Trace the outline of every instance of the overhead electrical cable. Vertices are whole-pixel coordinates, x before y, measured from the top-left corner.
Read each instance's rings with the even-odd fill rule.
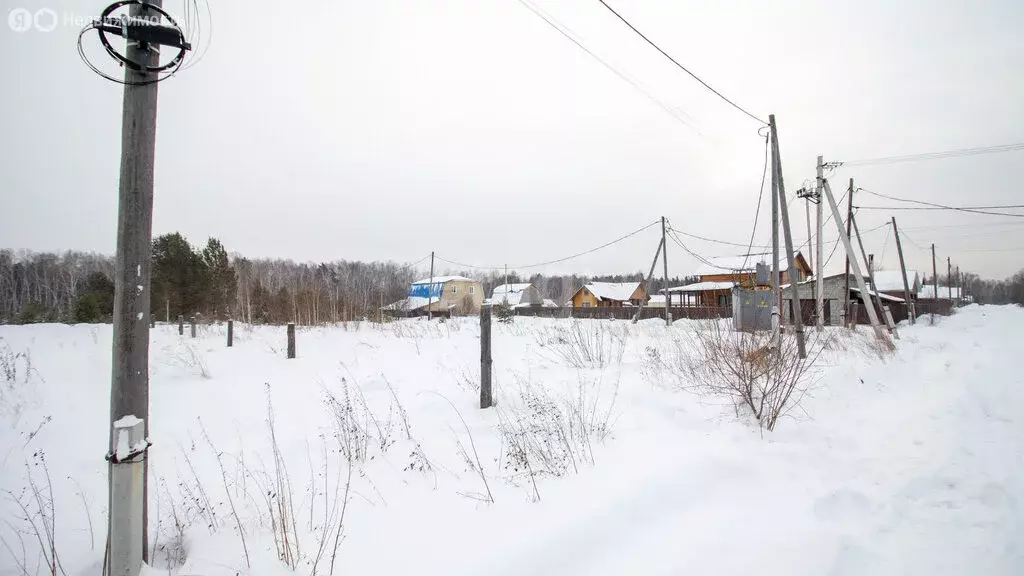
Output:
[[[601,4],[633,31],[670,61],[677,67],[686,73],[714,94],[740,112],[764,125],[768,123],[740,106],[717,90],[677,61],[651,40],[603,0],[598,0]]]
[[[980,155],[1024,150],[1024,142],[984,147],[969,148],[939,152],[933,152],[903,155],[848,161],[831,162],[826,165],[829,167],[882,165],[902,162],[932,160],[956,157]]]
[[[862,188],[858,188],[857,190],[882,198],[898,202],[911,203],[936,209],[940,209],[988,215],[994,215],[1014,217],[1024,217],[1024,214],[1020,214],[1000,212],[994,212],[987,210],[968,207],[957,207],[919,200],[909,199],[892,196],[875,192]],[[892,207],[858,207],[866,209],[884,209],[899,210],[908,208]],[[1020,207],[1024,207],[1024,205],[1007,205],[1001,207],[1009,209]]]
[[[621,79],[626,82],[662,109],[676,120],[691,129],[699,136],[703,136],[694,126],[682,118],[671,108],[653,95],[636,81],[617,69],[585,46],[576,38],[576,34],[568,27],[528,0],[516,0],[521,4],[543,20],[562,35]]]

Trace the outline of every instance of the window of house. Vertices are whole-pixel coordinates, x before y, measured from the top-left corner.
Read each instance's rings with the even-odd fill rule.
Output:
[[[586,301],[582,303],[584,308],[587,308],[591,307],[591,303]]]
[[[475,286],[469,286],[468,289],[468,293],[472,295],[473,294],[475,294]]]
[[[457,294],[457,290],[458,286],[457,285],[453,285],[451,288],[451,293],[453,294]]]

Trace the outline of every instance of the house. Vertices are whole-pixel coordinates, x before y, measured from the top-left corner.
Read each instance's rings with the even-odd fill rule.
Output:
[[[904,290],[903,276],[900,270],[875,270],[874,275],[875,287],[881,293],[901,298],[905,297]],[[916,296],[921,288],[921,277],[917,271],[907,270],[906,277],[910,293],[912,298]]]
[[[669,305],[689,306],[728,307],[732,306],[732,293],[734,287],[752,288],[770,284],[770,264],[767,268],[767,277],[757,278],[758,264],[769,262],[772,254],[750,254],[737,256],[707,259],[695,272],[700,282],[668,289]],[[800,278],[809,278],[813,271],[799,251],[794,258],[795,264],[800,273]],[[780,262],[780,284],[786,284],[790,282],[787,258],[781,257]]]
[[[593,282],[581,287],[573,296],[570,302],[572,307],[577,308],[602,307],[616,307],[640,305],[648,300],[646,285],[642,282],[610,283],[606,282]]]
[[[850,302],[859,302],[864,309],[864,299],[861,295],[856,278],[853,274],[836,273],[822,278],[823,312],[823,324],[836,326],[843,324],[844,308],[848,296]],[[816,280],[811,279],[799,283],[800,308],[804,325],[816,325]],[[884,305],[889,306],[896,322],[907,318],[907,307],[901,287],[898,295],[879,291],[878,297]],[[780,286],[782,303],[781,316],[783,322],[789,324],[791,316],[792,288],[790,284]],[[871,296],[872,302],[876,301],[873,290]],[[868,285],[869,278],[864,278],[865,284]],[[868,316],[864,313],[864,323]]]
[[[413,282],[409,288],[407,298],[384,307],[384,310],[420,315],[429,312],[453,314],[473,314],[479,311],[483,302],[483,288],[479,282],[460,276],[439,276]]]
[[[961,296],[960,293],[960,287],[955,286],[949,287],[950,286],[938,285],[938,300],[959,300]],[[921,286],[917,294],[917,299],[922,300],[935,300],[935,288],[933,284],[929,283]]]
[[[535,306],[542,306],[544,302],[538,289],[529,283],[520,283],[518,284],[504,284],[494,288],[491,298],[485,303],[493,305],[499,305],[506,304],[511,307],[516,308]]]

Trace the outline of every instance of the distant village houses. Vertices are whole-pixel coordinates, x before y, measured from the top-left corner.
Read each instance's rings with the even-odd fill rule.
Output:
[[[462,276],[439,276],[415,281],[410,285],[407,297],[401,301],[385,306],[384,310],[394,313],[414,315],[421,315],[429,312],[445,314],[473,314],[479,312],[484,300],[483,288],[479,282]]]
[[[495,306],[506,305],[515,308],[537,307],[544,306],[544,300],[536,287],[529,283],[519,283],[515,284],[503,284],[498,286],[493,289],[491,297],[484,303]]]
[[[572,297],[569,304],[574,308],[611,307],[638,306],[647,302],[648,298],[645,282],[627,282],[621,283],[593,282],[583,285]]]

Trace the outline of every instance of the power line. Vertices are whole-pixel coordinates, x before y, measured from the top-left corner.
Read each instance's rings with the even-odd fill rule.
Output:
[[[770,146],[769,137],[766,133],[765,138],[765,158],[757,204],[752,232],[749,240],[743,265],[745,269],[751,251],[752,251],[754,239],[756,234],[759,216],[768,169],[768,164],[770,152]]]
[[[941,152],[932,152],[849,161],[833,162],[828,163],[829,166],[863,166],[888,164],[912,161],[919,161],[941,159],[955,157],[980,155],[1024,150],[1024,142],[992,146],[960,149]]]
[[[641,32],[603,0],[599,0],[600,3],[638,35],[675,65],[697,81],[710,91],[739,111],[764,125],[769,123],[749,112],[722,94],[677,61]]]
[[[968,207],[955,207],[931,202],[895,197],[875,192],[862,188],[856,189],[881,198],[900,202],[917,204],[935,209],[941,209],[988,215],[994,215],[1016,217],[1024,217],[1024,214],[1019,214],[999,212],[992,212],[987,210]],[[888,209],[899,210],[908,208],[890,207],[859,207],[866,209]],[[1024,205],[1008,205],[1004,208],[1009,208],[1024,207]]]
[[[550,261],[526,265],[508,266],[509,269],[519,270],[546,266],[563,262],[595,252],[625,240],[642,232],[660,223],[659,219],[636,230],[614,240],[582,252],[569,256]],[[443,258],[435,255],[435,259],[456,266],[468,268],[487,270],[501,270],[505,266],[484,266],[467,264],[456,261]]]
[[[632,79],[621,72],[588,48],[575,38],[575,33],[567,26],[563,24],[549,14],[527,0],[516,0],[570,41],[605,67],[661,108],[676,120],[691,129],[699,136],[703,136],[695,127],[677,115],[674,110],[658,99]]]

